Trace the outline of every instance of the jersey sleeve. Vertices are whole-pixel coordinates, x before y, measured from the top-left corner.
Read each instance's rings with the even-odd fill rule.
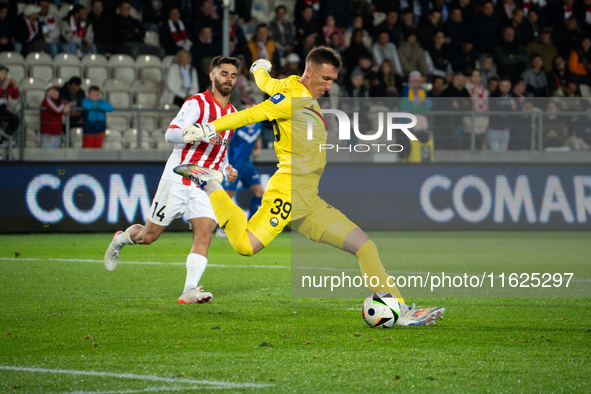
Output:
[[[291,118],[291,95],[287,90],[283,90],[274,94],[273,96],[261,103],[251,108],[230,114],[218,119],[213,122],[218,132],[225,130],[237,129],[245,125],[260,122],[267,120],[282,120]]]
[[[282,79],[280,80],[272,78],[264,68],[260,68],[255,70],[254,79],[255,77],[255,82],[259,89],[270,96],[279,91],[283,86],[286,80]]]
[[[192,99],[190,100],[186,100],[176,116],[170,123],[169,128],[179,128],[181,129],[188,124],[202,123],[202,119],[203,113],[201,105],[197,99]]]

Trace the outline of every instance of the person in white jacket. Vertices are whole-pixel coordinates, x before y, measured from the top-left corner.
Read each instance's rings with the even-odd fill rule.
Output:
[[[72,53],[81,57],[85,54],[93,54],[97,53],[97,48],[93,41],[94,41],[94,33],[91,25],[86,24],[87,15],[87,11],[85,7],[77,3],[62,22],[62,37],[72,48]]]
[[[169,104],[173,103],[178,106],[181,107],[186,99],[198,93],[199,87],[196,69],[191,64],[192,58],[189,52],[185,50],[182,50],[177,53],[175,61],[169,68],[165,78],[165,86],[164,91],[161,97],[161,104]]]

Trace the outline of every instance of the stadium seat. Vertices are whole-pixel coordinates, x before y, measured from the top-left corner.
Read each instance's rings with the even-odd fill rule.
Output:
[[[108,139],[110,140],[105,140],[104,139],[102,148],[106,150],[120,150],[124,148],[124,144],[123,141],[119,140],[114,140]]]
[[[81,89],[86,93],[88,93],[88,88],[91,86],[96,85],[100,87],[101,83],[97,83],[89,78],[83,78],[82,80]]]
[[[123,148],[123,142],[120,130],[112,129],[107,129],[105,132],[105,138],[103,144],[103,149],[119,150]]]
[[[167,110],[166,112],[158,112],[159,118],[159,128],[164,132],[167,130],[170,123],[176,116],[180,108],[173,104],[166,104],[159,107],[159,108]]]
[[[103,84],[103,88],[105,92],[112,91],[122,91],[129,92],[130,86],[128,82],[114,79],[107,79]]]
[[[129,129],[123,132],[123,139],[127,148],[133,149],[137,148],[137,129]],[[142,138],[141,149],[152,149],[151,142],[151,138],[149,133],[142,131]]]
[[[28,128],[37,132],[40,130],[40,111],[38,110],[25,110],[24,114],[24,118],[25,126]],[[40,106],[40,105],[42,101],[41,101],[35,106]]]
[[[122,132],[130,127],[129,115],[123,112],[115,112],[107,114],[106,119],[107,128],[115,130]]]
[[[129,92],[121,91],[114,91],[106,91],[106,97],[107,101],[117,108],[128,108],[131,104],[131,98]]]
[[[15,81],[19,81],[27,76],[26,69],[25,65],[21,63],[11,63],[7,62],[3,64],[6,65],[9,69],[9,76],[13,78]]]
[[[145,32],[144,43],[152,46],[159,47],[160,47],[160,43],[159,34],[158,32],[150,31],[149,30]]]
[[[40,106],[44,99],[45,95],[45,89],[40,89],[30,88],[25,91],[25,103],[31,106]]]
[[[17,52],[0,52],[0,64],[13,64],[18,63],[23,64],[25,61],[24,57],[19,53]]]
[[[84,75],[89,78],[96,82],[101,84],[109,78],[108,62],[105,56],[98,54],[87,54],[82,58],[81,63],[84,70]]]
[[[56,72],[56,76],[61,78],[68,79],[74,76],[80,77],[82,74],[81,69],[81,65],[80,61],[78,57],[71,54],[61,53],[57,54],[53,60],[53,64]]]
[[[51,57],[47,54],[40,52],[36,53],[32,53],[28,54],[24,62],[29,65],[29,76],[35,78],[42,78],[47,81],[53,78],[54,74],[53,69],[53,61]]]
[[[81,128],[74,128],[70,130],[70,146],[73,148],[80,148],[82,147],[82,143],[83,129]]]
[[[156,114],[148,111],[141,111],[141,127],[142,131],[148,131],[150,132],[158,128],[158,119]],[[133,128],[138,128],[138,117],[136,111],[131,117],[131,123]],[[143,106],[139,104],[135,104],[131,107],[136,108]]]
[[[111,68],[111,74],[112,78],[128,82],[129,83],[133,82],[136,78],[135,63],[132,57],[128,55],[121,54],[117,55],[114,55],[109,59],[108,63]]]
[[[172,64],[175,60],[175,56],[173,55],[168,55],[170,56],[165,56],[162,60],[162,68],[165,70],[167,70]]]
[[[160,97],[161,92],[159,86],[155,82],[147,80],[138,80],[133,82],[131,86],[131,90],[134,95],[134,103],[139,104],[145,107],[154,108],[158,105]]]
[[[136,67],[138,71],[138,75],[140,79],[144,79],[157,82],[161,82],[163,77],[162,68],[162,64],[161,60],[157,57],[152,55],[140,55],[136,60]]]
[[[111,140],[120,140],[122,139],[122,135],[121,130],[117,129],[107,129],[105,132],[105,138],[107,138]]]

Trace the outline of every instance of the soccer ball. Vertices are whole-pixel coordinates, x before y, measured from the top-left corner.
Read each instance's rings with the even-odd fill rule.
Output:
[[[388,328],[395,325],[400,315],[400,305],[397,298],[385,291],[380,291],[370,295],[363,303],[362,312],[364,320],[370,327],[377,327]]]

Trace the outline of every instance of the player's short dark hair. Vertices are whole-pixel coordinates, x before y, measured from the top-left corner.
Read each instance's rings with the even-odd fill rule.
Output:
[[[334,49],[322,46],[311,49],[309,53],[306,58],[306,64],[310,63],[320,65],[325,63],[333,65],[337,70],[340,70],[342,63],[341,57]]]
[[[223,64],[230,64],[234,66],[239,70],[241,66],[241,62],[238,58],[220,55],[213,58],[210,65],[210,70],[211,72],[214,68],[219,67]]]
[[[100,93],[101,90],[99,86],[95,85],[93,85],[89,87],[88,90],[89,93],[93,91],[98,91]]]

